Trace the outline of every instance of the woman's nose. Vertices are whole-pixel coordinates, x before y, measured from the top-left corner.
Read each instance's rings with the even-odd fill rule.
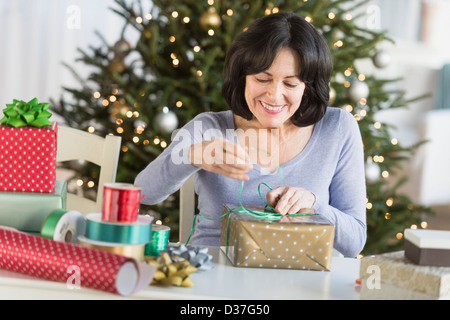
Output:
[[[267,91],[267,96],[275,100],[282,97],[284,93],[282,86],[278,83],[272,83],[269,87]]]

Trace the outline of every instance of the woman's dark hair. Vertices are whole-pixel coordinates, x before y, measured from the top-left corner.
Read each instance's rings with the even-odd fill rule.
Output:
[[[288,47],[297,52],[300,64],[299,77],[305,84],[305,91],[299,108],[290,120],[299,127],[311,125],[319,121],[325,113],[329,99],[329,83],[333,65],[331,55],[327,45],[321,34],[308,22],[302,17],[296,14],[280,12],[262,17],[256,20],[243,32],[237,36],[231,45],[226,55],[223,76],[222,94],[233,113],[250,121],[254,117],[247,105],[245,97],[245,88],[246,76],[263,72],[269,68],[280,49]]]

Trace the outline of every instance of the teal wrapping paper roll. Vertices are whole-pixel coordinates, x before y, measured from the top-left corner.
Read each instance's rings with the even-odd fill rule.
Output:
[[[86,216],[86,231],[85,236],[90,239],[100,241],[130,244],[144,244],[151,241],[152,227],[152,222],[154,218],[150,216],[139,215],[136,222],[131,223],[113,222],[102,220],[102,213],[92,213],[87,215]]]
[[[51,212],[57,209],[66,209],[67,187],[66,181],[55,181],[54,192],[50,193],[30,192],[0,192],[0,225],[8,226],[18,230],[33,233],[39,233],[43,223]]]

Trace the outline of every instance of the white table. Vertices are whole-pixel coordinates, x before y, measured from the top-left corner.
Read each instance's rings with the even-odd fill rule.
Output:
[[[31,300],[35,299],[70,300],[82,299],[95,300],[128,299],[200,300],[222,300],[226,299],[237,300],[325,300],[329,299],[350,300],[359,299],[359,287],[355,282],[359,277],[360,260],[355,259],[332,257],[331,272],[284,269],[250,268],[233,267],[219,248],[210,247],[208,252],[213,255],[214,268],[204,271],[200,270],[190,275],[194,283],[193,287],[158,286],[152,285],[132,296],[124,297],[87,288],[69,289],[65,283],[61,283],[31,278],[29,276],[0,269],[0,299],[4,300],[13,299]]]

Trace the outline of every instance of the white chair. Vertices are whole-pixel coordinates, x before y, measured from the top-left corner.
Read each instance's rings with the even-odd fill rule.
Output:
[[[97,135],[76,129],[59,125],[57,137],[57,152],[56,161],[59,162],[75,160],[84,160],[98,165],[100,169],[96,201],[91,200],[75,194],[67,193],[66,210],[75,210],[85,215],[89,213],[101,212],[103,201],[103,184],[109,182],[115,182],[121,143],[121,137],[108,135],[104,138]]]
[[[179,239],[181,243],[186,243],[190,235],[193,223],[195,210],[196,209],[195,204],[194,178],[195,176],[191,176],[183,185],[180,189],[180,197],[179,220]]]

